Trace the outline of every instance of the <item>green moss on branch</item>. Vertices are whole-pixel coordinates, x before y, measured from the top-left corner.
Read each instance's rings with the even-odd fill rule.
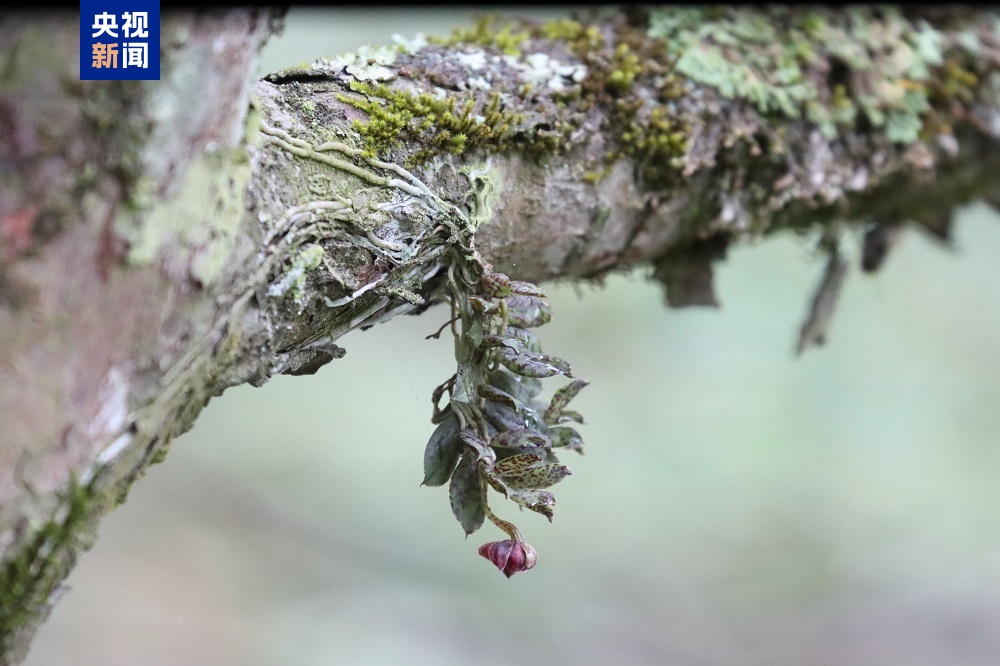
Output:
[[[73,564],[76,554],[88,545],[79,542],[93,533],[86,521],[95,520],[95,496],[91,487],[72,481],[55,516],[41,525],[33,528],[33,535],[24,541],[15,556],[6,558],[0,569],[0,655],[7,654],[16,635],[30,624],[38,621],[38,609],[50,603],[62,579]]]
[[[426,93],[411,93],[392,89],[389,85],[354,81],[350,85],[351,90],[359,95],[338,95],[338,99],[368,113],[367,120],[355,120],[353,127],[361,136],[366,157],[384,156],[392,150],[410,142],[419,146],[410,151],[406,159],[408,166],[423,164],[438,154],[460,154],[474,150],[501,152],[524,149],[537,155],[553,152],[561,145],[558,137],[547,135],[534,136],[515,130],[524,120],[524,115],[501,109],[500,93],[492,92],[487,103],[481,104],[471,97],[457,106],[455,97],[439,97]]]

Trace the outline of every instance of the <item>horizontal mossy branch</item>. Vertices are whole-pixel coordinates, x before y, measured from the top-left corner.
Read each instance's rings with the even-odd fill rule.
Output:
[[[538,24],[484,19],[476,28],[430,44],[418,41],[316,62],[311,68],[281,71],[258,84],[257,95],[268,137],[277,132],[311,147],[333,142],[354,147],[354,159],[397,164],[465,216],[477,250],[496,268],[526,281],[592,277],[652,260],[704,266],[703,241],[723,246],[782,230],[819,235],[832,225],[915,222],[939,231],[957,203],[996,195],[995,119],[1000,103],[998,44],[993,14],[954,10],[923,18],[891,8],[674,9]],[[328,197],[327,190],[345,198],[364,186],[344,170],[289,149],[287,141],[265,141],[260,158],[283,193],[269,216]],[[365,191],[364,207],[337,212],[351,221],[335,225],[339,235],[354,228],[412,246],[436,222],[433,214],[383,187]],[[333,316],[325,303],[341,301],[365,282],[358,275],[386,277],[376,266],[400,261],[382,248],[355,247],[362,262],[334,267],[335,282],[318,265],[312,298],[297,292],[295,309],[275,316],[294,323],[302,310],[317,318]],[[310,236],[333,262],[344,242],[317,231]],[[412,280],[399,288],[429,298],[437,283],[415,285]],[[386,298],[384,307],[418,305],[417,299]],[[324,224],[330,221],[318,212],[302,229]]]
[[[0,605],[0,664],[18,659],[99,518],[193,421],[206,402],[232,385],[313,371],[341,353],[338,337],[400,313],[418,312],[444,297],[455,263],[481,260],[519,280],[591,279],[653,261],[673,304],[713,303],[710,266],[730,245],[784,230],[814,236],[828,246],[847,222],[892,226],[913,222],[944,236],[953,207],[977,197],[1000,201],[1000,74],[996,15],[981,9],[807,8],[713,8],[629,12],[539,24],[490,20],[435,44],[419,40],[276,73],[250,89],[250,57],[273,26],[254,12],[165,16],[164,81],[154,85],[74,86],[76,16],[32,32],[29,22],[0,24],[8,54],[35,54],[38,34],[47,34],[63,58],[6,60],[3,100],[17,144],[3,158],[11,204],[0,213],[0,405],[0,578],[9,592]],[[829,289],[817,303],[837,300]]]

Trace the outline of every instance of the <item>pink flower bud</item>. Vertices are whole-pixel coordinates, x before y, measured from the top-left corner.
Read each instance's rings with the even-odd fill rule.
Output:
[[[508,578],[515,573],[533,568],[537,562],[537,553],[531,546],[524,542],[519,541],[515,542],[509,539],[503,541],[487,543],[479,547],[479,554],[490,561]]]

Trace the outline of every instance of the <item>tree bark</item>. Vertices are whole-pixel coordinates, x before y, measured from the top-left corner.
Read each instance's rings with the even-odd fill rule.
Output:
[[[864,268],[875,268],[903,224],[914,223],[945,238],[952,209],[974,198],[1000,198],[1000,43],[991,12],[969,9],[681,9],[608,15],[541,25],[484,23],[441,44],[409,43],[281,72],[251,83],[253,56],[279,22],[273,12],[245,11],[164,14],[161,82],[79,82],[76,16],[8,17],[0,20],[0,165],[0,655],[0,663],[19,662],[79,553],[90,545],[99,519],[191,423],[210,398],[241,382],[260,386],[276,373],[306,374],[344,353],[335,343],[345,333],[449,298],[450,269],[466,260],[520,280],[587,279],[653,262],[671,305],[715,304],[710,268],[730,244],[781,231],[815,235],[830,255],[830,267],[802,333],[800,347],[822,340],[845,269],[835,249],[847,224],[871,225]]]

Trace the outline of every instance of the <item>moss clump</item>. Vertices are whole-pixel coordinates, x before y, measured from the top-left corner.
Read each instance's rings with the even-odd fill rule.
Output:
[[[615,90],[623,92],[631,89],[637,77],[642,71],[639,56],[631,50],[627,44],[622,43],[615,48],[612,62],[613,68],[608,77],[608,85]]]
[[[549,22],[539,27],[533,36],[562,40],[587,68],[587,75],[578,87],[552,97],[558,101],[568,102],[585,113],[598,106],[604,112],[600,114],[601,130],[613,136],[614,144],[604,157],[609,164],[623,157],[633,158],[643,179],[649,186],[662,186],[672,178],[686,149],[687,128],[681,119],[664,106],[684,94],[684,83],[674,70],[673,60],[662,43],[625,24],[615,25],[610,41],[595,27],[568,20]],[[592,169],[585,172],[585,181],[592,184],[605,175],[609,169]],[[639,88],[657,92],[656,99],[649,99],[634,92]]]
[[[528,38],[529,34],[527,30],[518,30],[513,23],[503,23],[497,16],[484,16],[477,21],[473,27],[466,29],[456,28],[448,38],[428,38],[431,43],[449,46],[461,44],[473,44],[486,47],[494,48],[508,55],[520,56],[522,43]]]
[[[928,82],[928,94],[931,110],[925,121],[922,136],[940,134],[952,134],[953,130],[954,106],[959,105],[967,109],[975,103],[977,87],[980,83],[980,78],[973,70],[975,66],[971,54],[951,54],[944,62],[938,75]]]
[[[460,155],[479,150],[498,154],[518,150],[541,159],[565,149],[570,132],[580,127],[581,119],[596,107],[604,111],[594,116],[615,140],[605,156],[608,163],[627,156],[639,163],[641,174],[651,186],[662,186],[686,151],[686,125],[661,106],[682,96],[685,90],[683,77],[674,71],[673,60],[662,43],[627,23],[618,23],[607,36],[595,25],[587,25],[575,20],[558,20],[519,30],[488,17],[479,21],[471,30],[459,30],[441,44],[474,44],[516,54],[527,40],[541,39],[562,41],[587,69],[582,81],[558,91],[540,91],[541,96],[551,98],[556,110],[545,111],[547,122],[536,126],[528,114],[502,109],[500,93],[473,94],[463,102],[422,92],[405,92],[386,84],[356,80],[349,85],[356,95],[342,94],[337,98],[365,112],[368,118],[353,122],[367,157],[387,158],[393,150],[407,145],[406,166],[418,166],[441,154]],[[536,94],[532,83],[525,83],[517,95],[531,100]],[[608,170],[590,164],[591,179]],[[656,97],[647,100],[647,90],[656,90]]]
[[[46,604],[64,574],[72,564],[76,554],[85,544],[76,542],[88,531],[84,523],[92,517],[94,496],[89,486],[80,485],[73,481],[63,500],[62,509],[56,516],[37,529],[31,537],[20,546],[16,555],[0,565],[0,655],[9,647],[8,643],[20,628],[38,617],[39,608]]]
[[[939,80],[939,87],[934,88],[932,92],[940,98],[956,100],[966,105],[971,105],[975,99],[975,89],[979,82],[977,74],[972,70],[971,63],[962,62],[958,57],[950,57],[943,63],[942,70],[943,75]]]
[[[680,161],[686,147],[687,133],[678,120],[674,118],[661,106],[651,110],[644,122],[625,129],[621,135],[621,152],[636,159],[640,168],[646,175],[647,179],[660,181],[668,176],[669,172],[681,166]]]
[[[559,135],[518,132],[516,127],[524,121],[523,115],[500,109],[500,94],[493,92],[484,106],[471,98],[459,106],[453,97],[441,98],[425,93],[415,94],[391,89],[388,85],[352,81],[350,89],[361,97],[339,95],[338,99],[368,113],[366,121],[355,120],[354,128],[361,136],[366,157],[382,156],[409,141],[414,141],[424,146],[411,152],[407,159],[408,166],[420,165],[440,153],[461,154],[478,149],[499,152],[527,148],[528,152],[538,155],[550,154],[559,148],[562,142]]]
[[[558,40],[566,42],[573,51],[578,53],[599,48],[605,43],[597,26],[585,26],[577,21],[569,19],[563,19],[545,23],[541,25],[538,32],[542,36],[548,39]]]

